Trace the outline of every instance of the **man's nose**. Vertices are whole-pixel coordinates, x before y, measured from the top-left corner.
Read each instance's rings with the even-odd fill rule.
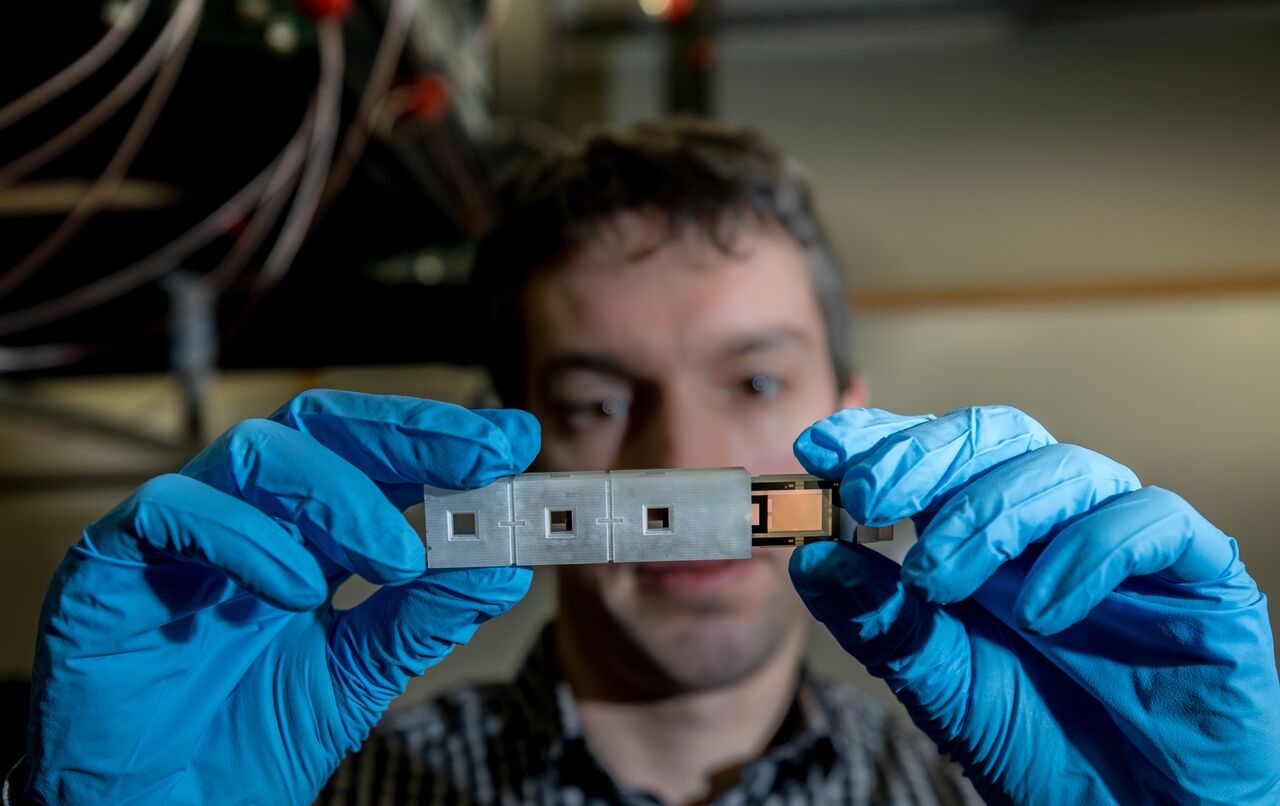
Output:
[[[689,468],[738,466],[744,463],[735,448],[730,421],[712,406],[699,405],[697,401],[683,400],[677,395],[656,402],[641,426],[632,433],[626,452],[627,466],[635,468]]]

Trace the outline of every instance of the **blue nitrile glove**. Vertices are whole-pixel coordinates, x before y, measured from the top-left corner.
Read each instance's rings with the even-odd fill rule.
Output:
[[[421,484],[470,489],[525,468],[539,449],[539,428],[535,419],[520,411],[469,411],[453,405],[415,399],[317,390],[298,396],[270,418],[238,424],[203,451],[181,473],[155,478],[90,527],[56,572],[42,614],[34,672],[28,797],[41,802],[82,804],[195,803],[309,804],[346,754],[361,744],[390,701],[414,678],[523,596],[531,578],[526,568],[425,571],[424,547],[399,508],[421,497]],[[352,610],[335,611],[328,602],[333,589],[353,572],[384,587]]]
[[[814,616],[824,622],[845,649],[888,683],[918,725],[961,764],[987,800],[1022,804],[1147,803],[1280,804],[1280,690],[1265,599],[1239,560],[1236,544],[1174,493],[1141,485],[1131,471],[1099,454],[1056,442],[1038,423],[1013,408],[988,407],[959,410],[939,418],[857,409],[840,412],[808,429],[796,442],[795,452],[809,472],[841,482],[841,500],[855,519],[877,526],[913,515],[921,538],[899,565],[861,546],[815,543],[793,553],[792,579]]]

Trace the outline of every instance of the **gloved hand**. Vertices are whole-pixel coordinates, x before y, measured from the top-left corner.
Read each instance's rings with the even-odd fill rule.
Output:
[[[920,537],[900,566],[860,545],[813,543],[791,557],[792,580],[811,611],[850,653],[887,682],[919,726],[958,761],[988,801],[1032,804],[1190,802],[1232,804],[1280,804],[1280,690],[1265,599],[1238,558],[1237,545],[1171,491],[1143,486],[1129,469],[1084,448],[1059,444],[1034,420],[1012,408],[988,407],[959,410],[939,418],[857,409],[840,412],[808,429],[795,443],[795,454],[811,473],[841,482],[841,500],[855,519],[877,526],[914,516]]]
[[[518,567],[426,572],[423,545],[399,509],[421,498],[421,484],[470,489],[525,468],[539,449],[539,424],[523,411],[471,411],[434,401],[317,390],[299,396],[266,420],[245,421],[228,431],[176,474],[155,478],[90,527],[56,572],[42,614],[35,667],[27,797],[41,802],[87,804],[188,803],[310,803],[345,755],[361,744],[389,702],[416,676],[471,636],[477,625],[505,611],[525,594],[531,573]],[[352,610],[337,612],[328,603],[333,590],[353,572],[384,587]]]

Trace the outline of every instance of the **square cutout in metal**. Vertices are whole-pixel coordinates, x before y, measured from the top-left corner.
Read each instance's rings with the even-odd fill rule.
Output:
[[[473,538],[477,536],[476,514],[473,512],[454,512],[450,514],[450,539],[459,538]]]
[[[572,509],[547,509],[547,534],[552,537],[573,535],[574,531],[574,513]]]
[[[667,506],[644,506],[644,529],[645,533],[662,532],[671,532],[671,508]]]

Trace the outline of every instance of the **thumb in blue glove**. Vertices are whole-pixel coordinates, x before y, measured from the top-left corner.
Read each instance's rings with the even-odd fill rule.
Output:
[[[1272,803],[1280,801],[1280,747],[1272,734],[1280,719],[1280,692],[1265,601],[1237,557],[1236,545],[1172,492],[1142,487],[1128,469],[1083,448],[1057,444],[1039,424],[1012,408],[988,407],[956,411],[941,418],[900,416],[877,410],[849,410],[822,421],[800,436],[795,453],[810,472],[841,481],[842,500],[855,519],[877,526],[913,516],[921,537],[901,566],[861,546],[827,543],[808,546],[792,555],[792,578],[804,601],[848,651],[889,684],[919,726],[962,764],[983,795],[993,802],[1135,802]]]
[[[410,680],[470,637],[478,624],[505,611],[523,596],[531,577],[525,568],[426,572],[422,543],[399,511],[425,484],[471,488],[524,469],[539,449],[538,423],[522,411],[477,411],[416,399],[318,391],[299,396],[267,420],[247,421],[228,431],[177,474],[154,479],[88,529],[57,571],[42,613],[35,666],[27,796],[40,802],[111,803],[205,803],[221,800],[306,803],[313,799],[345,753],[359,746],[387,705]],[[354,572],[385,587],[350,611],[338,612],[327,603],[334,588]]]

